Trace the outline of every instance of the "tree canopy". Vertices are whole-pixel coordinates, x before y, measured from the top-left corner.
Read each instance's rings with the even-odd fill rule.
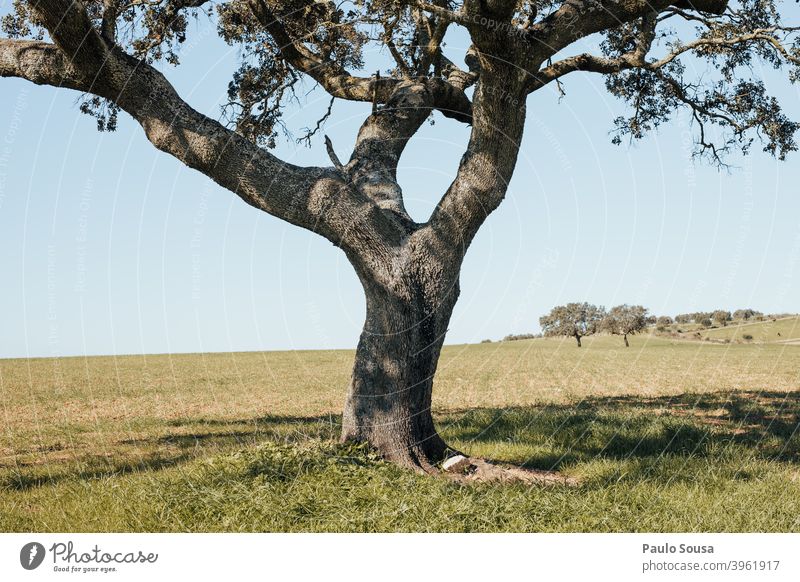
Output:
[[[646,328],[648,311],[645,307],[638,305],[630,305],[624,304],[611,308],[605,316],[601,325],[602,329],[614,335],[622,335],[627,348],[629,345],[628,336],[642,331]]]
[[[80,109],[97,117],[99,129],[114,130],[120,107],[139,118],[121,99],[121,86],[114,90],[88,72],[114,69],[112,62],[130,55],[141,71],[158,61],[179,65],[182,45],[188,40],[191,18],[212,17],[221,38],[240,49],[239,64],[230,81],[222,116],[226,125],[257,145],[271,147],[283,128],[282,114],[307,79],[329,93],[331,98],[387,104],[399,86],[411,80],[425,89],[425,107],[470,124],[473,100],[468,89],[492,74],[482,59],[496,57],[511,64],[524,79],[524,93],[532,92],[579,71],[604,74],[608,91],[631,105],[630,114],[613,119],[615,140],[640,139],[682,109],[689,111],[696,125],[696,152],[720,162],[733,147],[747,152],[757,140],[766,151],[782,159],[796,148],[797,123],[789,119],[752,68],[758,60],[776,69],[789,65],[788,78],[795,83],[799,75],[798,26],[785,23],[777,0],[688,0],[647,2],[634,0],[538,0],[519,2],[505,0],[425,1],[413,0],[359,0],[339,3],[323,0],[235,0],[216,2],[205,0],[47,0],[36,1],[14,0],[12,11],[3,17],[0,74],[77,89],[88,94]],[[474,43],[466,55],[448,55],[445,49],[447,30],[455,25],[466,28]],[[365,51],[377,46],[391,58],[391,64],[380,71],[365,71]],[[597,52],[570,52],[571,44],[596,34]],[[695,75],[687,63],[689,56],[704,61],[711,70]],[[305,136],[319,132],[319,124]]]
[[[732,318],[730,311],[719,309],[721,310],[715,310],[712,315],[712,319],[717,323],[722,326],[726,326],[727,324]]]
[[[595,333],[605,314],[604,308],[584,302],[582,303],[571,303],[553,308],[550,313],[540,318],[539,322],[545,336],[560,336],[575,337],[578,347],[581,347],[581,338]]]

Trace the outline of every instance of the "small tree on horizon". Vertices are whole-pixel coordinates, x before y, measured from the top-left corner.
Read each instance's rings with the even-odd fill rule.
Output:
[[[764,315],[762,313],[756,310],[749,308],[745,309],[739,309],[733,312],[732,317],[734,320],[738,320],[747,321],[760,315]]]
[[[730,311],[722,310],[715,310],[712,315],[712,319],[720,325],[724,327],[731,319],[731,315]]]
[[[539,322],[545,336],[551,337],[556,336],[566,336],[576,338],[578,348],[582,346],[581,338],[596,333],[605,314],[604,308],[584,302],[582,303],[571,303],[553,308],[550,313],[540,318]]]
[[[656,322],[657,330],[661,331],[665,330],[669,326],[673,324],[673,319],[669,316],[661,316],[657,318]]]
[[[713,312],[696,312],[692,314],[692,321],[697,324],[701,324],[702,325],[705,320],[711,320],[713,316]]]
[[[632,306],[627,304],[623,304],[612,308],[606,315],[602,322],[601,328],[609,333],[622,336],[626,347],[629,347],[628,335],[633,335],[640,332],[645,329],[647,325],[648,309],[639,305]]]

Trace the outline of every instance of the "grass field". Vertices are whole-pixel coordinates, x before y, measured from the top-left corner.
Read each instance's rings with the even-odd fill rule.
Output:
[[[463,483],[405,472],[378,460],[362,449],[335,444],[352,357],[349,351],[176,355],[0,361],[0,531],[800,531],[800,347],[786,344],[726,344],[680,341],[641,336],[627,350],[616,337],[587,338],[581,350],[570,340],[537,340],[445,347],[433,397],[438,425],[451,444],[469,454],[563,472],[580,480],[578,488]]]
[[[770,320],[761,322],[735,322],[726,326],[701,332],[703,336],[716,340],[743,341],[749,341],[767,343],[783,343],[800,344],[800,317],[786,317],[774,321]]]

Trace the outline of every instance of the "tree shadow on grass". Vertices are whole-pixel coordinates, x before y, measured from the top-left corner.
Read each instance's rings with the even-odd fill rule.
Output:
[[[457,411],[440,416],[439,425],[448,439],[468,448],[470,444],[512,451],[507,460],[537,469],[558,470],[564,466],[592,459],[638,459],[678,456],[711,458],[733,449],[752,458],[800,463],[800,392],[720,392],[662,397],[629,396],[589,398],[575,404],[495,409],[488,408]]]
[[[326,415],[302,417],[271,415],[247,419],[188,418],[165,422],[156,434],[129,439],[119,440],[114,443],[112,453],[101,454],[59,447],[52,450],[59,453],[58,458],[48,457],[48,448],[39,449],[36,454],[28,452],[9,463],[0,464],[0,489],[21,491],[46,485],[54,485],[67,479],[90,480],[122,475],[160,471],[205,455],[253,446],[265,441],[290,443],[312,439],[330,439],[339,433],[340,417]]]
[[[217,446],[255,444],[267,440],[273,441],[292,442],[314,438],[323,439],[334,438],[338,433],[341,423],[339,415],[309,416],[289,416],[270,415],[254,418],[235,419],[189,418],[169,421],[166,425],[170,430],[164,435],[119,441],[125,445],[142,445],[147,446],[155,444],[175,446],[182,449],[203,447],[208,445]]]
[[[56,465],[22,465],[6,470],[6,474],[0,478],[0,490],[24,491],[30,489],[49,485],[53,485],[68,479],[84,481],[124,475],[162,470],[174,466],[191,459],[191,455],[183,454],[168,456],[160,454],[153,454],[130,461],[112,461],[96,457],[80,459],[70,464]]]
[[[665,397],[628,396],[589,398],[575,404],[456,410],[436,414],[438,425],[446,440],[468,452],[476,448],[497,459],[538,469],[555,470],[584,461],[600,459],[658,459],[666,456],[711,459],[734,446],[739,454],[755,458],[800,463],[800,392],[716,392]],[[23,490],[57,483],[66,479],[90,480],[131,473],[160,471],[198,457],[253,446],[263,442],[299,443],[311,439],[334,440],[339,436],[341,418],[337,415],[307,416],[269,416],[235,419],[192,417],[163,422],[152,434],[133,439],[118,440],[105,455],[80,454],[77,450],[71,459],[49,460],[46,454],[34,462],[0,466],[0,488]]]

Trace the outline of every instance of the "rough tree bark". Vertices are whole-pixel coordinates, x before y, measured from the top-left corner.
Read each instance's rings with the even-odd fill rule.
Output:
[[[409,233],[393,250],[377,255],[360,247],[353,262],[365,292],[367,309],[365,325],[358,345],[352,378],[343,416],[342,439],[369,443],[388,458],[404,466],[430,471],[445,457],[448,447],[436,431],[431,412],[433,380],[450,319],[459,294],[459,273],[466,250],[484,220],[502,201],[515,164],[524,125],[524,76],[508,64],[486,63],[484,76],[496,75],[505,79],[504,91],[492,90],[491,85],[478,86],[474,96],[473,132],[467,154],[463,157],[455,180],[426,224],[409,223]],[[386,110],[368,119],[361,131],[361,138],[378,133],[374,125],[400,124],[396,115],[389,117]],[[382,156],[374,152],[367,158],[357,156],[363,139],[359,139],[351,164],[356,168],[362,166],[358,159],[368,159],[374,173],[374,161]],[[408,220],[397,200],[386,200],[386,205]],[[421,124],[421,118],[406,119],[406,107],[398,109],[404,123]],[[421,93],[415,92],[401,96],[404,104]],[[509,98],[516,104],[512,112],[507,111]],[[381,180],[374,177],[368,181],[373,187]]]
[[[358,344],[352,379],[343,414],[342,440],[368,442],[386,457],[402,465],[430,471],[444,458],[447,447],[436,431],[431,412],[433,379],[451,315],[459,293],[458,280],[458,265],[446,265],[433,256],[412,246],[397,266],[397,271],[386,280],[370,276],[361,276],[366,298],[366,321]]]

